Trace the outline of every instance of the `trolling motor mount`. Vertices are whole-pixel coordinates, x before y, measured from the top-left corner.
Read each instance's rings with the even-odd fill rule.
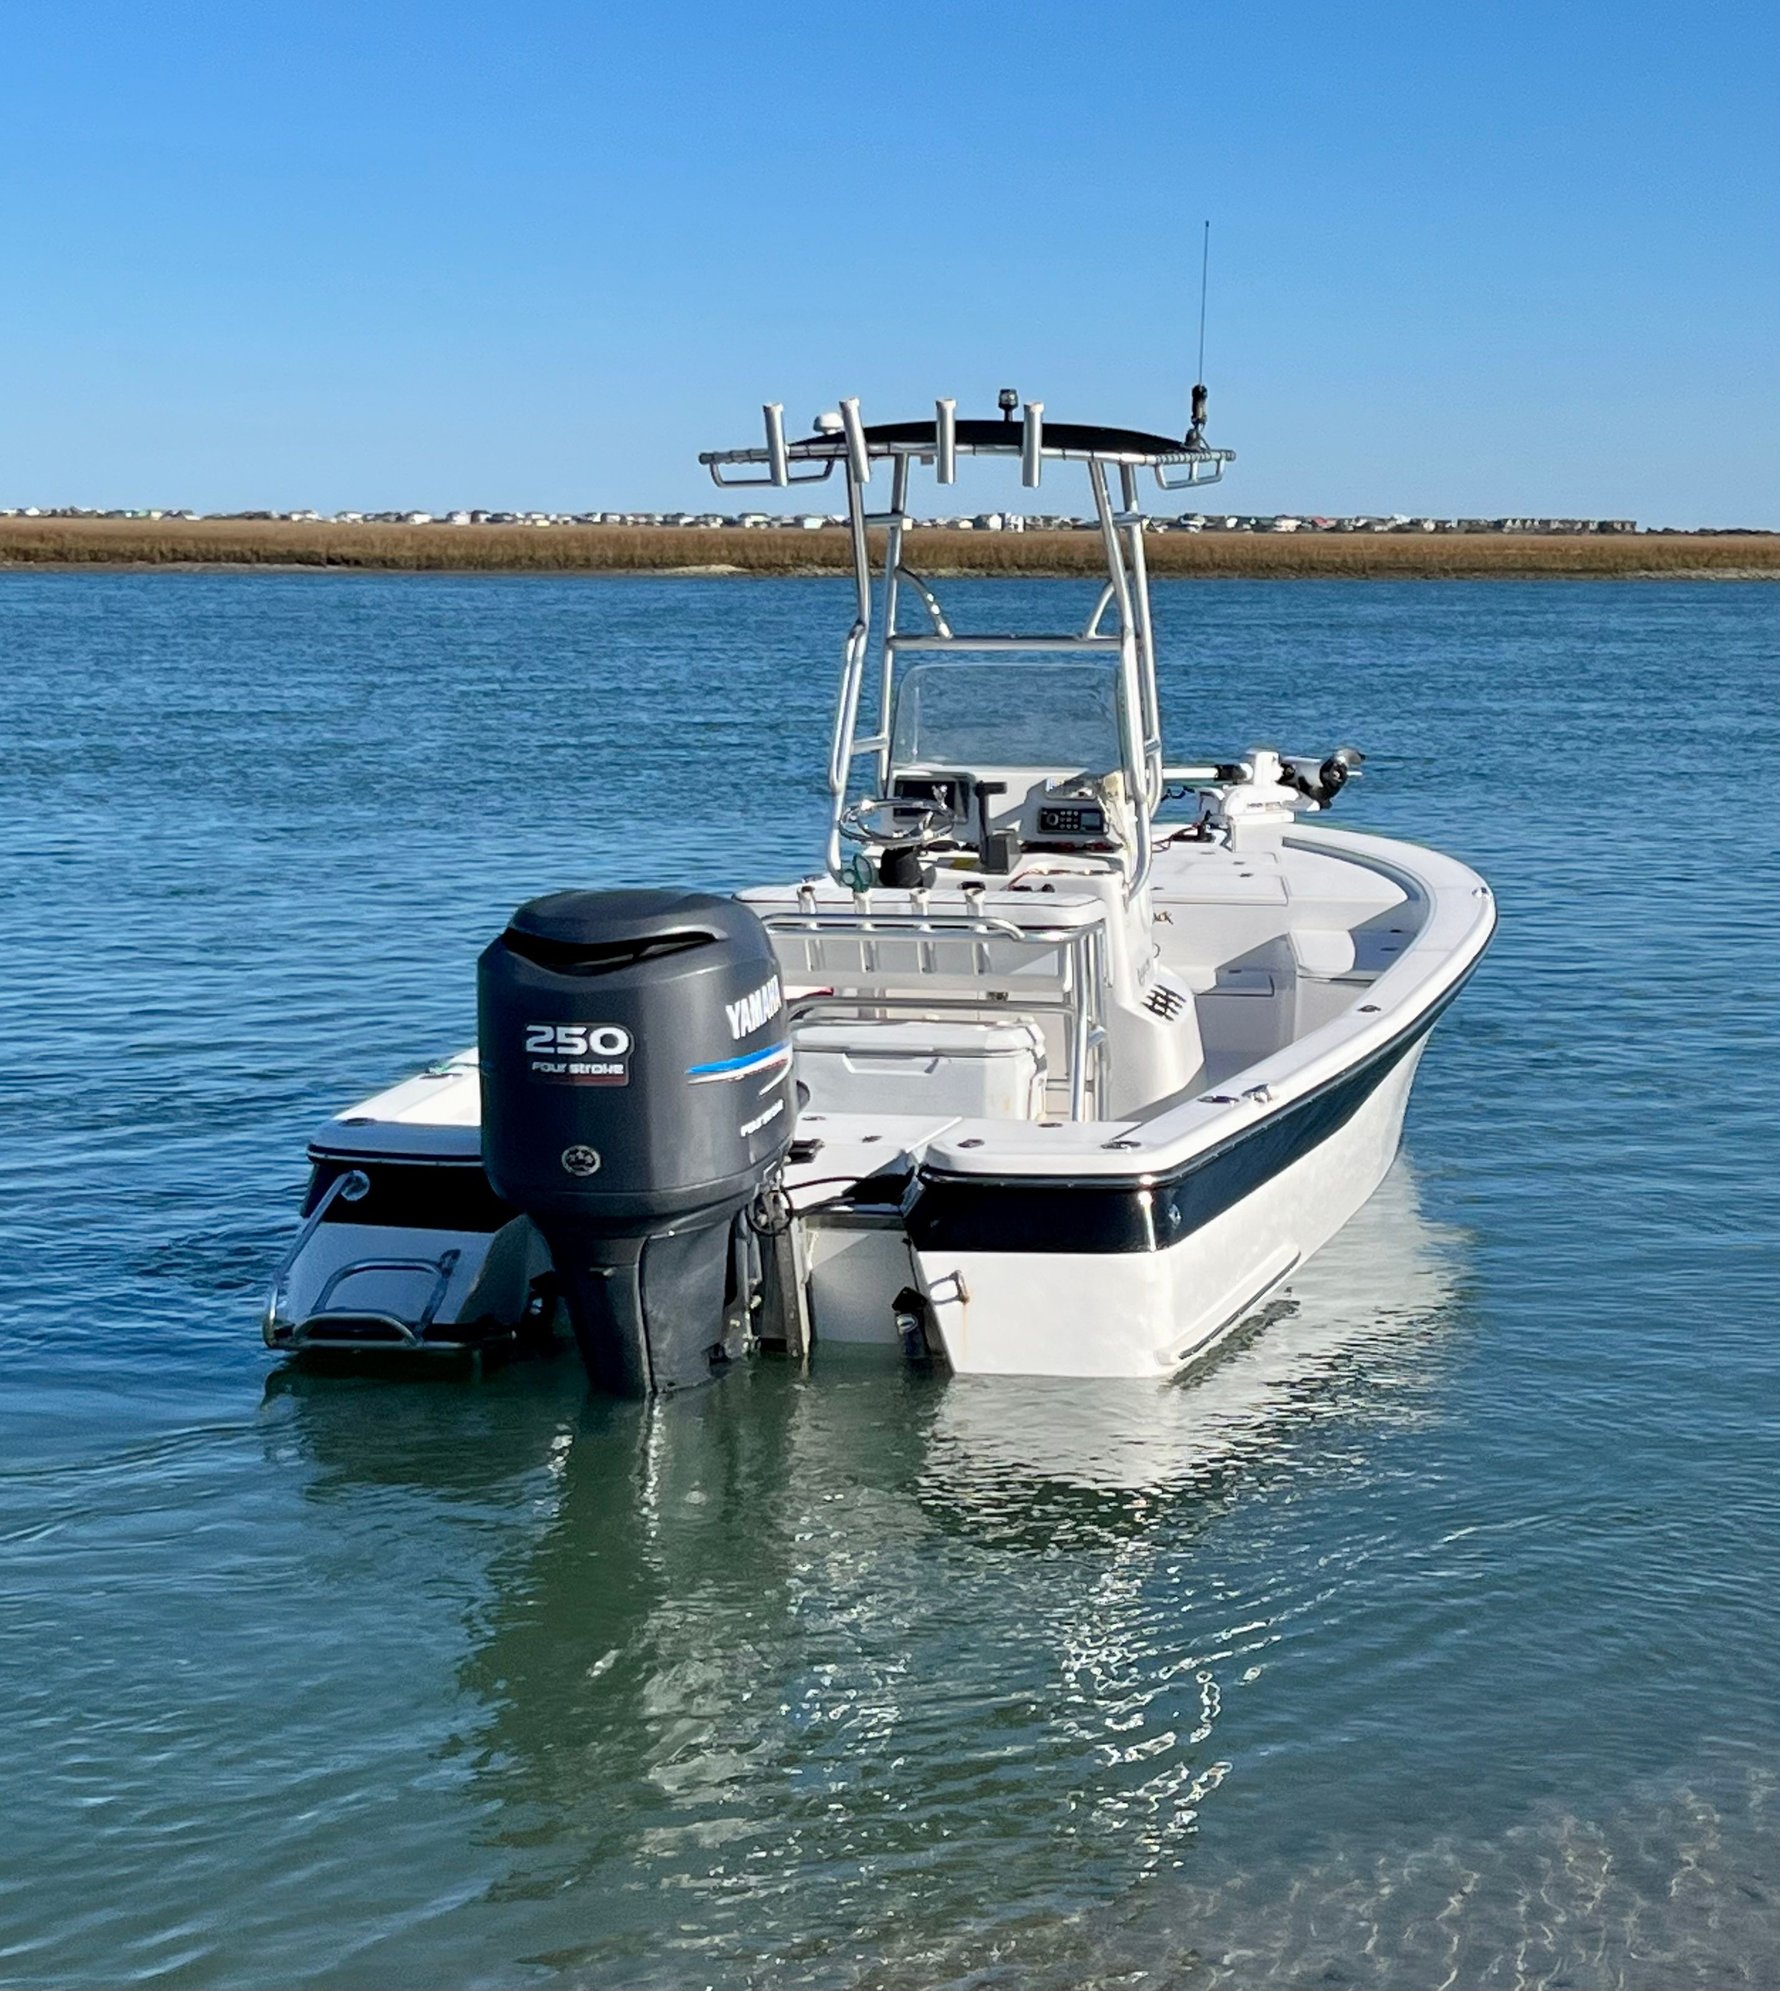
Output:
[[[1288,760],[1284,763],[1282,778],[1301,795],[1321,808],[1328,808],[1353,776],[1357,774],[1366,756],[1356,747],[1345,745],[1338,748],[1318,765],[1314,774],[1310,773],[1306,761]]]

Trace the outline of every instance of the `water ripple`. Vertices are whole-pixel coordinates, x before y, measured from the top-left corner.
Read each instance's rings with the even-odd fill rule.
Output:
[[[253,1315],[290,1223],[310,1125],[342,1101],[471,1038],[474,954],[519,897],[570,881],[735,884],[814,849],[840,585],[471,577],[6,575],[0,708],[7,1083],[0,1091],[0,1725],[12,1789],[0,1883],[0,1981],[11,1984],[1116,1985],[1296,1984],[1632,1987],[1766,1982],[1779,1949],[1774,1772],[1780,1737],[1780,1196],[1771,929],[1780,855],[1772,812],[1699,813],[1687,777],[1780,754],[1768,594],[1752,588],[1169,584],[1157,589],[1169,700],[1181,750],[1357,737],[1373,757],[1347,816],[1461,851],[1498,886],[1503,934],[1422,1069],[1405,1169],[1219,1364],[1171,1389],[940,1381],[837,1353],[804,1378],[765,1365],[685,1404],[590,1405],[570,1364],[408,1384],[266,1372]],[[1063,583],[965,587],[965,615],[1046,621]]]

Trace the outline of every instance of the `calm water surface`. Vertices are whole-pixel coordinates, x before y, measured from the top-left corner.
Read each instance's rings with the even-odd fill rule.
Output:
[[[1502,935],[1423,1066],[1403,1166],[1264,1327],[1198,1383],[1162,1389],[921,1379],[864,1359],[756,1369],[656,1409],[589,1403],[570,1364],[430,1384],[311,1378],[269,1369],[255,1330],[260,1291],[290,1229],[307,1132],[328,1110],[473,1037],[473,956],[519,898],[568,883],[740,883],[807,864],[846,592],[830,581],[14,575],[0,577],[0,1042],[0,1979],[12,1984],[369,1985],[1775,1984],[1780,1981],[1780,977],[1777,966],[1780,591],[1749,585],[1164,583],[1158,601],[1174,751],[1362,743],[1373,758],[1341,815],[1454,849],[1498,886]],[[1045,620],[1060,582],[958,588],[1002,627]]]

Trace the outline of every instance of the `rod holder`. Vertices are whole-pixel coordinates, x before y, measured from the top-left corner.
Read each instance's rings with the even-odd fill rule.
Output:
[[[942,398],[935,402],[936,414],[935,430],[936,442],[936,483],[951,486],[956,480],[956,399]]]
[[[1037,489],[1041,484],[1043,436],[1043,402],[1027,402],[1024,406],[1024,420],[1022,442],[1022,483],[1026,488]]]
[[[870,461],[857,398],[842,399],[839,405],[850,471],[855,481],[862,486],[870,480]]]
[[[783,404],[774,403],[763,405],[766,437],[766,445],[771,481],[775,487],[786,487],[790,481],[789,466],[783,420]]]

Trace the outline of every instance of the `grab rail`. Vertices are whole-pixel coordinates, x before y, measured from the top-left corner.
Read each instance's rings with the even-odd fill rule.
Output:
[[[763,913],[760,918],[769,931],[804,932],[839,931],[949,935],[1006,939],[1050,946],[1069,943],[1097,930],[1104,921],[1104,909],[1095,905],[1092,919],[1077,925],[1027,926],[1013,920],[986,915],[941,913],[856,911],[842,908],[829,912]]]
[[[286,1283],[296,1262],[336,1200],[359,1201],[370,1191],[370,1177],[359,1169],[348,1169],[336,1176],[328,1185],[303,1223],[274,1275],[262,1321],[262,1335],[268,1347],[289,1337],[290,1325],[282,1320],[282,1309]]]

